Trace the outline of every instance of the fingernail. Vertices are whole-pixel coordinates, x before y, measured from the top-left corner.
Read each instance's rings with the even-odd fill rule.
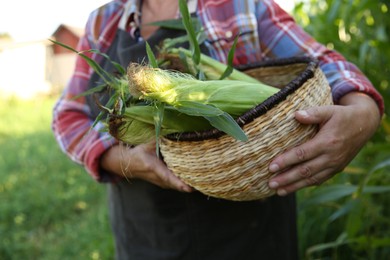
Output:
[[[187,186],[184,186],[180,189],[184,192],[190,192],[193,190],[191,188]]]
[[[269,170],[272,172],[276,172],[279,171],[279,166],[276,164],[272,164],[269,166]]]
[[[269,184],[269,187],[272,189],[276,189],[279,185],[277,182],[273,181],[272,180]]]
[[[286,196],[287,194],[286,190],[282,189],[278,189],[280,190],[277,190],[277,194],[280,196]]]
[[[301,116],[306,118],[310,116],[309,115],[307,111],[303,110],[300,110],[296,112]]]

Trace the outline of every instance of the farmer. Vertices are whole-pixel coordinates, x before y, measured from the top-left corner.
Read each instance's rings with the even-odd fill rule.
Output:
[[[271,0],[188,0],[189,11],[200,20],[204,28],[207,39],[202,47],[205,53],[225,63],[235,35],[240,32],[234,61],[237,66],[271,59],[306,55],[318,59],[331,87],[335,105],[311,108],[296,114],[296,119],[305,124],[319,124],[320,130],[313,139],[276,157],[269,166],[269,171],[279,174],[268,182],[270,187],[278,194],[263,201],[237,202],[207,197],[196,191],[174,176],[161,160],[156,157],[155,144],[151,143],[124,148],[106,132],[100,131],[103,126],[99,123],[90,131],[91,126],[100,111],[92,97],[72,99],[77,95],[97,85],[100,79],[82,58],[78,57],[74,73],[69,83],[54,109],[53,130],[60,146],[71,159],[84,166],[87,172],[98,182],[107,183],[109,198],[109,208],[117,259],[298,259],[297,246],[295,191],[305,187],[320,184],[342,170],[354,157],[377,129],[384,107],[382,98],[369,81],[356,66],[347,61],[338,53],[324,47],[302,30],[287,13]],[[153,47],[168,37],[173,38],[181,32],[147,25],[151,22],[179,18],[178,0],[114,0],[91,13],[78,50],[99,49],[126,68],[129,62],[142,62],[145,58],[145,39]],[[114,71],[111,64],[97,54],[89,54],[108,71]]]

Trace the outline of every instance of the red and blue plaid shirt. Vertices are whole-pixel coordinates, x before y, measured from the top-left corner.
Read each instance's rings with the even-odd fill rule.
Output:
[[[224,62],[231,47],[235,36],[241,33],[236,49],[234,63],[238,65],[251,63],[274,58],[280,58],[306,55],[317,58],[320,62],[320,66],[327,78],[332,89],[333,99],[336,104],[341,97],[352,91],[359,91],[370,95],[377,103],[382,113],[384,104],[381,96],[357,67],[344,59],[339,53],[328,49],[316,41],[295,23],[294,19],[271,0],[197,0],[197,14],[205,29],[208,39],[206,43],[212,57]],[[74,161],[84,166],[89,173],[98,181],[111,181],[115,179],[112,175],[100,172],[99,160],[102,154],[111,146],[117,142],[107,133],[100,131],[104,125],[99,124],[91,130],[94,120],[90,115],[90,109],[84,99],[72,100],[73,97],[87,90],[89,79],[93,71],[83,58],[78,57],[74,72],[63,94],[54,108],[54,114],[52,126],[57,140],[62,150]],[[86,25],[85,34],[80,41],[78,50],[98,49],[102,52],[107,51],[115,36],[120,19],[125,12],[125,6],[126,0],[114,0],[91,13]],[[126,11],[127,15],[136,12],[138,0],[128,0],[132,3]],[[98,60],[95,54],[88,53],[93,59]],[[130,34],[135,28],[128,28]]]

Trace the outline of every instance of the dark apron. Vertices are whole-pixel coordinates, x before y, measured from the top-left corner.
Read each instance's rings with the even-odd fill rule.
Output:
[[[157,259],[174,259],[225,260],[229,259],[236,260],[253,259],[278,260],[297,259],[296,208],[295,195],[290,195],[284,198],[275,196],[263,201],[236,202],[208,197],[198,192],[194,192],[189,194],[176,191],[163,189],[142,180],[124,180],[118,183],[108,185],[110,218],[115,240],[116,259],[138,259],[142,260]],[[146,59],[144,42],[138,43],[126,32],[118,29],[115,40],[108,53],[112,59],[126,67],[129,62],[142,62]],[[178,31],[159,29],[147,42],[152,46],[158,44],[161,39],[176,35]],[[89,99],[94,115],[98,115],[99,109],[94,105],[96,101]],[[90,87],[95,86],[99,79],[97,75],[93,75],[90,81]],[[109,62],[103,62],[102,66],[108,71],[115,71]],[[102,94],[100,99],[107,100],[107,95]]]

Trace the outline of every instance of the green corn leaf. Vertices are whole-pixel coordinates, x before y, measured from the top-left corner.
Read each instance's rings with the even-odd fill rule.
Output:
[[[200,56],[201,52],[200,49],[198,41],[197,43],[197,38],[194,27],[191,21],[192,21],[191,17],[188,10],[187,1],[185,0],[179,0],[179,6],[180,12],[182,16],[182,21],[185,28],[189,37],[190,48],[192,52],[194,62],[197,66],[200,62]]]
[[[220,116],[224,114],[224,112],[218,108],[213,106],[197,102],[189,101],[180,101],[180,102],[179,106],[174,107],[179,111],[188,115],[193,116],[200,116],[209,117]]]
[[[99,85],[84,92],[72,98],[72,100],[75,100],[81,97],[82,97],[94,94],[94,93],[99,92],[103,90],[108,86],[104,84],[100,84],[102,85]]]
[[[78,51],[67,45],[60,42],[56,41],[52,39],[49,39],[49,41],[53,42],[53,43],[61,46],[71,51],[77,53],[75,54],[79,53]]]
[[[226,77],[230,76],[233,71],[233,63],[235,51],[238,39],[238,35],[235,39],[231,49],[230,50],[228,56],[228,61],[226,70],[223,73],[220,78],[221,80],[226,78]]]
[[[205,40],[206,42],[207,37],[208,37],[206,33],[205,34],[203,30],[200,30],[197,34],[197,40],[198,44],[200,44],[204,43]]]
[[[158,63],[154,54],[149,44],[148,43],[147,41],[146,43],[146,50],[150,65],[154,68],[158,68]]]
[[[95,53],[102,56],[103,57],[109,61],[117,70],[121,75],[125,75],[126,74],[126,70],[118,63],[112,60],[107,54],[103,53],[100,51],[96,49],[92,49],[87,51],[94,53]]]
[[[236,139],[242,141],[247,141],[248,139],[246,135],[242,129],[232,117],[228,113],[224,112],[218,108],[209,105],[196,102],[188,101],[180,102],[180,106],[174,107],[180,112],[192,116],[202,116],[209,121],[211,125],[221,131],[222,131]]]
[[[165,107],[165,104],[160,102],[158,102],[155,104],[156,108],[156,112],[154,118],[155,129],[156,147],[156,154],[158,158],[159,156],[159,142],[157,141],[159,138],[161,132],[161,128],[163,120],[164,111]]]
[[[189,41],[188,35],[184,35],[171,39],[173,38],[166,39],[163,41],[162,46],[162,52],[168,52],[165,50],[168,50],[175,47],[178,44],[184,43]]]
[[[102,78],[104,82],[108,85],[112,82],[114,77],[109,73],[104,70],[99,64],[84,54],[82,54],[85,52],[79,52],[71,47],[59,42],[49,39],[49,40],[55,44],[59,45],[73,52],[82,57],[95,72]],[[91,52],[94,50],[87,50],[86,52]]]
[[[91,128],[95,127],[98,122],[101,121],[106,114],[107,113],[107,108],[110,108],[114,106],[115,103],[118,98],[118,96],[119,95],[115,94],[113,95],[112,95],[104,107],[106,108],[106,109],[103,109],[98,115],[93,123]],[[103,107],[100,104],[101,108]],[[99,105],[98,103],[97,105]]]
[[[228,113],[224,113],[223,115],[214,117],[205,117],[210,123],[211,125],[221,131],[222,131],[236,139],[244,142],[248,140],[248,138],[242,129],[236,122]]]

